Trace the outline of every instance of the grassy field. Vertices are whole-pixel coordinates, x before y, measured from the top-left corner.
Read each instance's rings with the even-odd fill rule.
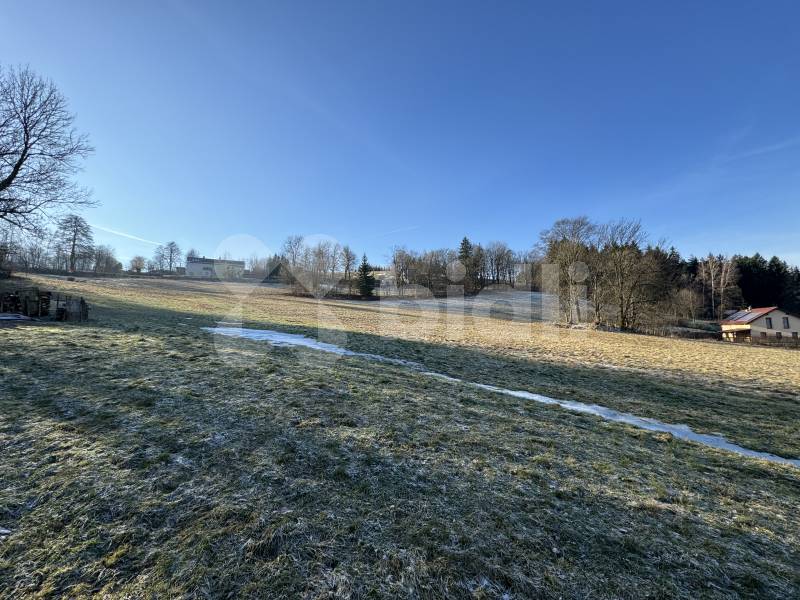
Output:
[[[27,325],[0,329],[0,529],[0,584],[0,597],[101,597],[198,596],[495,598],[790,597],[800,596],[800,469],[759,461],[514,398],[429,378],[401,366],[212,335],[201,330],[219,320],[242,320],[246,326],[307,334],[356,350],[422,362],[429,369],[470,380],[603,405],[719,433],[744,446],[791,457],[800,457],[800,354],[786,350],[583,331],[480,318],[454,323],[433,312],[381,307],[380,303],[331,302],[292,298],[272,289],[233,284],[124,279],[70,282],[52,277],[15,282],[82,294],[92,304],[92,323]]]

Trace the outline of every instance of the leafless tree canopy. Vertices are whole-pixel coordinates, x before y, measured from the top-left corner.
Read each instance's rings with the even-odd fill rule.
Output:
[[[148,271],[174,272],[177,267],[181,266],[182,260],[182,252],[178,244],[173,241],[157,246],[154,251],[153,258],[151,262],[152,264],[148,267]]]
[[[699,260],[699,280],[708,290],[711,303],[711,314],[718,319],[722,319],[727,307],[726,303],[730,296],[737,277],[735,262],[728,256],[709,254],[707,257]]]
[[[290,267],[293,268],[297,267],[302,257],[304,246],[303,236],[297,235],[290,235],[285,241],[283,245],[283,254],[287,259]]]
[[[548,258],[558,270],[559,290],[547,290],[551,292],[558,291],[561,302],[561,308],[566,320],[570,323],[581,321],[584,317],[581,313],[581,290],[585,285],[585,280],[588,270],[579,268],[585,266],[589,258],[588,248],[596,246],[598,227],[583,216],[575,218],[561,219],[555,222],[551,228],[541,233],[540,243]]]
[[[176,267],[180,266],[182,253],[180,248],[176,242],[170,241],[165,246],[165,256],[167,269],[171,272],[175,270]]]
[[[68,270],[74,272],[80,259],[85,258],[93,254],[93,239],[91,227],[84,218],[74,214],[69,214],[64,216],[60,219],[56,233],[61,250],[67,258]]]
[[[89,193],[74,182],[73,177],[79,168],[81,160],[86,158],[92,151],[86,136],[77,133],[73,126],[74,116],[68,109],[66,100],[53,83],[37,75],[28,68],[11,68],[0,71],[0,219],[22,228],[33,229],[38,218],[58,209],[70,208],[91,203]]]
[[[146,260],[144,256],[137,255],[130,260],[129,267],[131,271],[137,273],[141,273],[144,269],[146,265]]]

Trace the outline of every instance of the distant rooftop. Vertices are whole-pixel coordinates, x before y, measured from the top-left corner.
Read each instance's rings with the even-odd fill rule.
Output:
[[[777,309],[777,305],[772,307],[754,308],[750,308],[746,310],[742,310],[731,315],[720,323],[730,325],[741,325],[748,324],[760,317],[769,313]]]
[[[215,259],[203,257],[187,257],[187,263],[199,263],[213,265],[230,266],[234,266],[244,268],[246,262],[242,261],[223,259]]]

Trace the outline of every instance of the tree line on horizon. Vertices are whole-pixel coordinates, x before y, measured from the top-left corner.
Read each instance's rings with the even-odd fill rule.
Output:
[[[0,223],[0,267],[26,271],[77,273],[120,274],[126,269],[116,256],[116,251],[112,246],[94,243],[91,225],[80,215],[69,213],[58,218],[53,228],[39,226],[26,228]],[[128,263],[128,273],[175,273],[184,261],[181,249],[176,242],[172,241],[156,247],[152,257],[134,256]]]
[[[400,246],[391,249],[390,263],[386,268],[370,264],[365,254],[360,261],[351,247],[328,239],[310,241],[299,235],[288,236],[278,253],[266,257],[252,256],[246,260],[249,277],[264,279],[273,274],[302,294],[371,296],[379,284],[383,294],[447,296],[456,285],[457,293],[472,295],[487,289],[506,288],[548,293],[558,297],[559,320],[569,323],[588,322],[626,329],[655,329],[667,323],[724,318],[729,312],[749,306],[778,306],[792,313],[800,314],[800,270],[777,257],[714,255],[684,258],[676,249],[652,243],[639,222],[623,219],[602,225],[580,217],[560,220],[541,233],[536,243],[528,251],[514,251],[504,242],[496,241],[483,245],[464,237],[457,248],[417,251]],[[59,218],[54,229],[25,229],[5,223],[0,228],[0,264],[29,271],[86,272],[117,275],[125,270],[110,245],[94,245],[90,226],[80,215],[68,214]],[[187,258],[199,255],[193,248],[184,255],[176,241],[157,246],[151,258],[136,256],[129,261],[128,273],[175,274]],[[375,280],[375,271],[387,271],[390,276]]]
[[[793,313],[800,313],[800,270],[777,257],[712,254],[685,259],[675,248],[652,242],[639,221],[622,219],[609,223],[594,223],[586,217],[560,219],[542,233],[531,249],[515,252],[504,242],[496,241],[483,245],[464,237],[457,248],[417,251],[401,246],[392,248],[389,267],[370,267],[391,272],[382,282],[382,294],[447,296],[455,284],[454,293],[476,294],[488,288],[509,288],[549,293],[559,297],[559,318],[567,323],[588,322],[626,329],[655,328],[681,321],[720,320],[733,311],[749,306],[779,306]],[[247,263],[253,276],[267,276],[283,264],[300,293],[334,293],[348,282],[352,293],[352,276],[356,255],[349,247],[327,239],[309,243],[300,235],[288,236],[280,252],[268,257],[252,256]]]
[[[67,214],[58,218],[53,229],[38,227],[34,229],[23,229],[6,224],[0,226],[0,268],[29,271],[80,272],[89,272],[101,274],[115,274],[123,272],[123,264],[117,259],[115,249],[108,245],[94,243],[91,227],[84,218],[74,214]]]
[[[796,314],[800,313],[800,270],[775,256],[768,260],[757,253],[753,256],[708,254],[704,257],[683,258],[676,249],[651,242],[639,221],[623,219],[609,223],[593,223],[586,216],[559,220],[542,232],[531,250],[514,252],[502,241],[481,246],[465,237],[458,248],[416,252],[401,247],[393,249],[392,260],[398,288],[421,286],[438,295],[446,295],[448,285],[462,282],[465,294],[475,294],[488,287],[509,287],[553,294],[559,298],[560,320],[570,323],[591,322],[625,329],[646,328],[655,329],[665,324],[706,319],[721,320],[732,311],[749,306],[779,306]]]
[[[377,281],[373,273],[379,269],[362,256],[361,263],[351,248],[331,240],[308,240],[298,235],[288,236],[279,254],[248,259],[250,275],[268,277],[279,266],[298,293],[344,293],[370,296],[378,285],[402,295],[412,290],[443,296],[454,285],[468,295],[490,288],[506,287],[546,292],[559,298],[560,319],[570,323],[585,321],[625,328],[653,327],[682,319],[722,319],[729,311],[746,306],[777,306],[800,314],[800,271],[776,257],[714,255],[685,258],[675,249],[652,243],[639,222],[625,219],[603,224],[582,217],[559,220],[541,234],[531,249],[519,252],[499,240],[483,245],[464,237],[458,247],[418,251],[396,246],[391,252],[391,277]],[[124,270],[112,247],[94,243],[90,225],[76,211],[95,204],[89,191],[77,185],[73,177],[93,150],[86,135],[77,132],[66,100],[54,84],[26,67],[0,68],[0,273],[5,268],[117,274]],[[184,256],[176,241],[157,246],[152,257],[134,256],[127,265],[130,273],[174,274],[184,262]]]

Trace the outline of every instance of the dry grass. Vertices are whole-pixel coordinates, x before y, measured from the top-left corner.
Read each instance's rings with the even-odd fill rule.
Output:
[[[215,319],[240,319],[249,326],[285,330],[329,338],[349,348],[420,361],[430,368],[475,381],[599,404],[672,423],[686,423],[698,431],[723,434],[743,446],[791,457],[800,457],[800,437],[796,432],[800,416],[800,353],[792,350],[585,330],[566,330],[539,323],[524,323],[485,318],[453,319],[437,312],[402,309],[373,302],[322,301],[289,296],[280,289],[242,284],[138,279],[57,282],[62,289],[88,296],[99,307],[134,312],[139,320],[155,306],[162,308],[175,323],[211,325]],[[33,278],[44,286],[53,286],[53,278]]]
[[[759,597],[787,598],[800,595],[799,469],[765,463],[547,407],[426,378],[398,366],[232,339],[218,340],[198,328],[230,314],[230,293],[222,285],[148,281],[62,282],[45,284],[81,292],[95,304],[92,324],[51,324],[0,330],[0,526],[12,532],[0,538],[0,597],[79,597],[449,597]],[[459,340],[437,322],[438,315],[402,314],[390,322],[376,318],[377,305],[328,303],[320,326],[317,303],[293,299],[262,289],[249,298],[243,319],[252,324],[332,336],[344,330],[349,347],[416,359],[445,372],[558,395],[611,402],[625,388],[633,394],[672,393],[676,398],[641,400],[638,409],[666,410],[712,423],[727,405],[740,410],[746,401],[768,402],[797,424],[797,373],[780,380],[761,373],[748,380],[732,368],[731,351],[744,350],[753,361],[789,365],[796,353],[762,348],[748,349],[611,334],[525,336],[525,324],[481,320]],[[739,443],[762,431],[773,431],[765,449],[797,447],[786,423],[762,407],[756,415],[730,414],[722,423]],[[710,407],[693,406],[679,396],[694,390]],[[720,365],[717,386],[707,382],[715,361]],[[656,366],[671,354],[666,374]],[[495,331],[491,345],[478,340]]]

